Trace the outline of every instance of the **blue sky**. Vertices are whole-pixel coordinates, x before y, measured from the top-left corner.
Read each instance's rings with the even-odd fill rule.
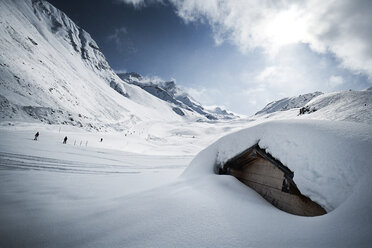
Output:
[[[372,69],[371,34],[369,21],[372,7],[369,1],[353,1],[341,0],[336,4],[332,1],[309,0],[301,4],[291,4],[287,1],[279,1],[274,5],[268,1],[234,1],[212,0],[205,1],[189,0],[150,1],[138,0],[115,0],[111,1],[97,0],[81,0],[77,1],[51,0],[50,2],[69,16],[80,26],[90,33],[97,42],[112,67],[117,71],[134,71],[149,77],[159,77],[165,80],[175,79],[178,85],[188,92],[202,104],[225,106],[228,110],[247,115],[253,114],[271,101],[285,97],[317,91],[326,92],[351,89],[360,90],[371,86]],[[355,16],[359,18],[348,18]]]

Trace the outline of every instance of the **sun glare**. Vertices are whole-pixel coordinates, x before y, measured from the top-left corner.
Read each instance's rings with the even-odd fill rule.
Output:
[[[304,22],[300,15],[300,12],[294,7],[289,9],[282,12],[278,13],[268,25],[266,30],[271,38],[270,42],[276,47],[278,47],[298,42],[301,40],[305,31],[305,27]]]

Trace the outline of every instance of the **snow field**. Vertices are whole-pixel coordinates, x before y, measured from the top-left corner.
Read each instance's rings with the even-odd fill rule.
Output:
[[[67,131],[62,128],[61,133],[51,131],[39,126],[40,137],[38,141],[33,141],[34,129],[30,127],[26,128],[13,127],[13,129],[2,127],[0,131],[0,220],[0,247],[17,246],[35,247],[40,246],[59,246],[64,238],[57,237],[57,232],[63,236],[68,233],[74,223],[92,214],[96,214],[103,210],[103,206],[110,206],[117,198],[154,188],[172,181],[181,173],[191,159],[189,155],[168,156],[144,155],[105,148],[104,144],[109,143],[106,147],[114,146],[118,141],[107,136],[103,143],[99,142],[101,135],[92,133],[76,132],[78,128],[71,128]],[[88,146],[73,145],[70,137],[66,146],[61,143],[65,135],[85,140],[89,137]]]
[[[370,208],[372,202],[370,156],[372,134],[370,125],[344,122],[301,120],[267,122],[232,134],[222,138],[198,154],[183,174],[184,169],[192,158],[188,152],[181,155],[148,155],[116,150],[111,148],[125,149],[131,146],[121,147],[117,133],[88,133],[73,127],[60,133],[52,126],[38,127],[40,134],[39,142],[32,141],[36,126],[24,127],[20,124],[1,128],[1,161],[0,180],[1,215],[0,245],[38,247],[42,246],[65,247],[245,247],[369,247],[372,241],[370,234],[372,227]],[[273,207],[254,191],[230,176],[214,175],[214,165],[222,163],[258,141],[261,147],[266,149],[296,173],[294,179],[301,191],[331,210],[327,215],[312,218],[290,215]],[[65,133],[82,138],[90,137],[88,147],[61,144]],[[178,126],[172,131],[162,133],[182,132],[172,149],[182,151],[184,136],[191,134]],[[168,146],[157,143],[159,151],[172,153]],[[162,136],[160,128],[155,126],[152,132]],[[225,129],[222,125],[215,130],[205,129],[213,132]],[[136,147],[134,135],[129,141]],[[147,144],[148,149],[152,148],[152,141]],[[105,134],[103,143],[98,141]]]

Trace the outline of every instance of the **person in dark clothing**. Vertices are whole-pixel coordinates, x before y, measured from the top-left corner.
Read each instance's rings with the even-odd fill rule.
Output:
[[[300,108],[300,113],[299,114],[301,115],[305,113],[305,107],[301,107],[303,108]]]
[[[103,142],[103,138],[101,138],[100,142]]]
[[[67,137],[66,135],[63,141],[63,144],[66,144],[68,138]]]
[[[38,131],[35,135],[34,141],[35,140],[37,140],[39,135],[39,133]]]

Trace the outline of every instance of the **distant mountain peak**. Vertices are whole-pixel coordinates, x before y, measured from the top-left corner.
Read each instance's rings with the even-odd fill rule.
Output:
[[[149,93],[155,96],[164,101],[174,104],[173,111],[182,117],[184,115],[184,111],[191,111],[201,115],[210,120],[229,119],[237,118],[239,117],[220,108],[212,110],[207,109],[204,107],[189,95],[177,86],[174,80],[169,81],[157,80],[152,81],[151,79],[143,78],[139,73],[133,72],[128,73],[119,73],[118,76],[124,81],[130,84],[135,85],[140,87]]]

